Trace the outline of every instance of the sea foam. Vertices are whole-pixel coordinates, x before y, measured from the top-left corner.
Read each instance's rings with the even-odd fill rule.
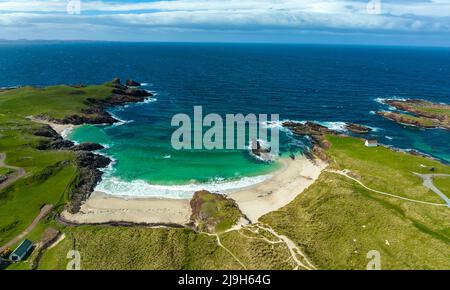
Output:
[[[116,177],[109,176],[105,176],[103,180],[96,186],[95,190],[111,195],[118,196],[124,196],[140,198],[148,198],[148,197],[177,199],[191,198],[194,192],[201,190],[207,190],[211,192],[222,193],[226,193],[232,190],[241,189],[264,181],[271,177],[271,175],[260,175],[262,176],[250,177],[244,177],[238,180],[226,181],[219,179],[204,183],[195,183],[183,185],[159,185],[151,184],[143,180],[124,181]]]

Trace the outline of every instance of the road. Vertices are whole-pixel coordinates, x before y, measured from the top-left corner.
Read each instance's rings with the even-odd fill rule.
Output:
[[[9,175],[7,180],[1,183],[0,184],[0,190],[1,190],[7,187],[25,175],[26,171],[22,168],[8,165],[4,163],[6,156],[6,155],[2,153],[0,153],[0,167],[8,168],[14,170],[14,173],[13,173]]]
[[[433,177],[450,177],[450,174],[425,174],[413,173],[416,175],[422,178],[423,180],[423,185],[431,190],[435,193],[439,195],[446,203],[449,208],[450,208],[450,199],[436,187],[433,183]]]
[[[380,191],[370,188],[365,185],[360,181],[359,180],[348,175],[349,170],[340,170],[342,171],[336,170],[328,169],[324,171],[328,172],[338,174],[343,176],[356,182],[364,188],[368,190],[379,194],[384,195],[395,198],[411,202],[436,206],[446,206],[445,204],[441,204],[412,199],[389,193]]]
[[[18,243],[28,235],[44,217],[53,209],[53,205],[44,205],[46,206],[42,207],[40,212],[29,226],[22,232],[13,239],[1,247],[0,248],[0,253],[4,251],[4,250],[13,246]]]

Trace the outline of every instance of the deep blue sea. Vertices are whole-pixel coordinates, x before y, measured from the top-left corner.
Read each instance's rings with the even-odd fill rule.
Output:
[[[450,103],[450,48],[425,48],[254,44],[101,43],[50,43],[0,44],[0,87],[31,85],[40,86],[59,84],[94,84],[106,82],[117,76],[124,80],[129,78],[145,83],[144,88],[156,92],[156,101],[113,109],[112,113],[126,122],[119,126],[88,126],[75,131],[70,137],[77,141],[97,141],[110,147],[104,152],[117,160],[109,175],[116,183],[103,186],[121,187],[124,193],[133,182],[139,192],[147,184],[158,185],[163,192],[168,185],[175,186],[228,179],[237,180],[270,172],[275,166],[255,161],[243,152],[195,152],[181,153],[170,150],[171,118],[176,113],[192,113],[193,105],[202,105],[205,112],[223,114],[231,113],[280,114],[281,120],[314,120],[335,128],[343,127],[341,122],[354,122],[375,128],[373,134],[382,143],[404,149],[415,149],[431,155],[445,162],[450,162],[450,132],[440,129],[425,130],[396,124],[374,114],[377,110],[389,108],[379,101],[388,98],[419,98],[433,101]],[[302,142],[296,142],[283,135],[282,140],[289,140],[282,149],[289,152]]]

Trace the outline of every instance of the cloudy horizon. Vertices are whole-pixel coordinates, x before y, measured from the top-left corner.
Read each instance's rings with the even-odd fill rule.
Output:
[[[377,6],[378,0],[374,0],[368,5],[369,0],[324,0],[316,1],[294,0],[188,0],[154,1],[131,0],[115,1],[93,1],[81,0],[81,9],[79,15],[76,6],[67,6],[69,0],[23,1],[0,0],[0,39],[63,40],[151,41],[262,42],[321,43],[400,45],[450,46],[450,0],[417,0],[409,1],[401,0],[391,1],[381,0],[381,6]]]

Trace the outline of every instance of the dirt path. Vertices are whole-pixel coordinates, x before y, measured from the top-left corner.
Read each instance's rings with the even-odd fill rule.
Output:
[[[20,178],[24,176],[26,172],[23,168],[12,166],[5,164],[5,161],[6,155],[2,153],[0,153],[0,167],[6,168],[14,170],[14,173],[10,174],[7,179],[4,182],[0,183],[0,190],[1,190],[7,187],[16,181]]]
[[[450,208],[450,199],[433,184],[433,177],[450,177],[450,174],[425,174],[413,173],[417,176],[421,177],[423,180],[423,185],[431,190],[435,193],[439,195],[446,203],[449,208]]]
[[[314,270],[316,269],[314,265],[309,261],[305,254],[298,248],[294,242],[287,237],[283,235],[281,235],[275,232],[271,227],[267,225],[255,224],[255,226],[259,229],[261,229],[268,232],[279,239],[279,241],[271,241],[273,242],[277,242],[281,241],[284,242],[287,247],[288,248],[292,258],[295,262],[297,265],[294,270],[298,270],[300,267],[305,269],[308,270]],[[302,258],[301,261],[298,257],[298,254]]]
[[[53,209],[53,205],[45,205],[41,210],[40,212],[29,226],[22,232],[13,239],[0,248],[0,252],[2,252],[6,249],[11,247],[18,243],[28,235],[36,226],[39,222],[41,220]]]
[[[350,179],[356,182],[363,187],[368,190],[373,192],[391,197],[407,201],[412,202],[429,205],[437,206],[441,206],[447,207],[447,204],[440,204],[436,203],[428,202],[412,199],[407,198],[396,195],[393,194],[380,191],[370,188],[365,185],[360,181],[357,179],[352,177],[347,174],[348,170],[343,170],[341,171],[328,169],[324,171],[326,171],[332,173],[338,174]]]
[[[217,243],[218,246],[222,248],[232,256],[246,271],[247,269],[247,268],[232,252],[222,244],[220,238],[219,234],[213,234],[205,232],[198,232],[209,236],[213,236],[216,237]]]

